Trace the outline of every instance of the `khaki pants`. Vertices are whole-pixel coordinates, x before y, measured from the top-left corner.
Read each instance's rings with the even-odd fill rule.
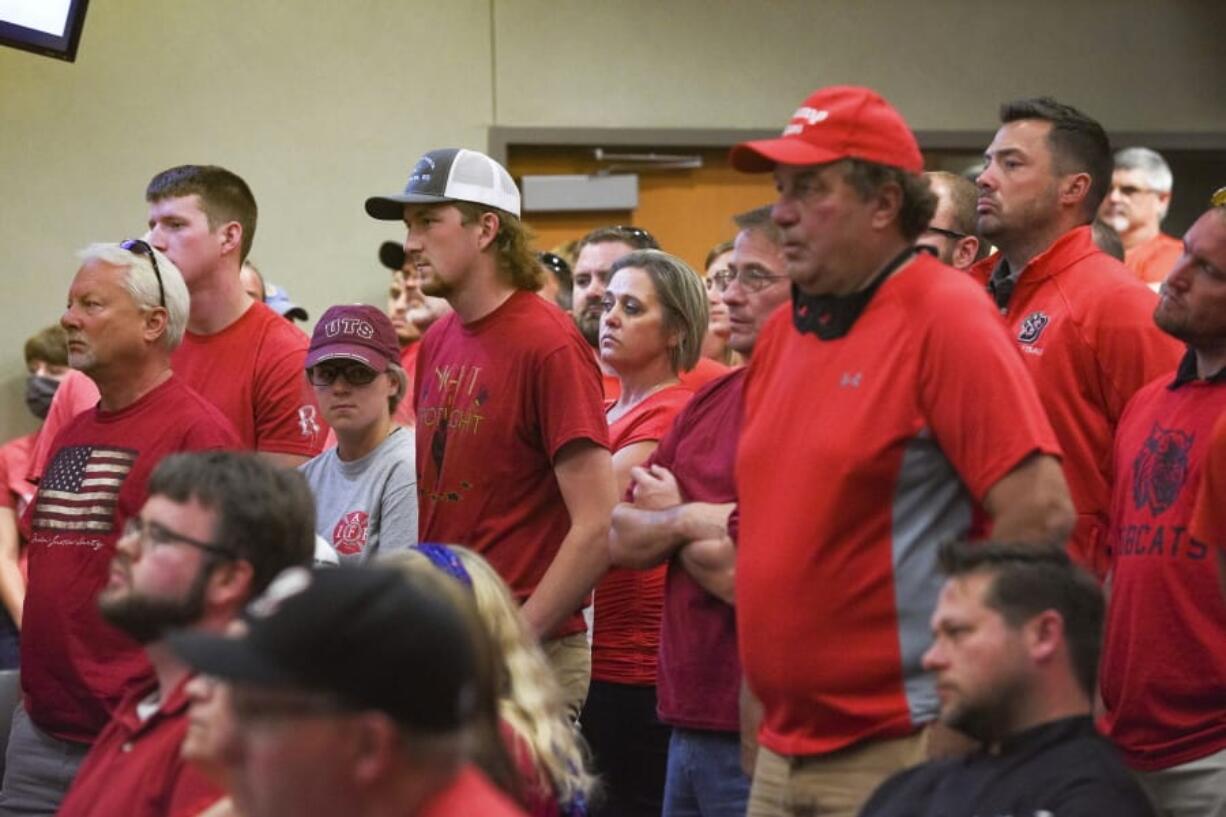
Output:
[[[562,690],[564,702],[572,720],[576,721],[586,699],[591,677],[591,650],[586,633],[577,633],[542,642],[542,647],[547,659]]]
[[[1206,757],[1156,772],[1133,772],[1153,802],[1157,813],[1161,817],[1226,817],[1226,749]]]
[[[924,761],[927,753],[927,730],[902,738],[867,742],[827,754],[789,757],[777,754],[764,747],[759,747],[753,778],[747,817],[855,817],[874,790],[892,774]]]

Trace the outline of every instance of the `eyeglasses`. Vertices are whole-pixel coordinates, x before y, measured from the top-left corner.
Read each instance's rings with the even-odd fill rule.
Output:
[[[932,233],[955,240],[960,240],[969,236],[967,234],[943,228],[928,226],[925,230],[925,232]]]
[[[231,549],[217,543],[199,540],[174,531],[156,522],[147,522],[139,517],[131,517],[126,522],[122,533],[123,538],[138,537],[143,549],[147,549],[150,544],[155,547],[179,543],[232,559],[238,558],[236,553]]]
[[[159,304],[162,308],[166,308],[165,295],[163,281],[154,250],[146,241],[139,239],[129,239],[121,242],[120,247],[127,251],[146,256],[150,259],[159,287]]]
[[[709,291],[717,287],[717,278],[728,275],[728,271],[726,268],[711,272],[707,277],[703,279],[705,287]]]
[[[1226,187],[1222,187],[1213,193],[1210,200],[1210,207],[1226,207]]]
[[[718,292],[724,292],[733,281],[740,281],[742,287],[749,292],[759,292],[776,280],[788,277],[782,274],[771,274],[755,268],[750,268],[740,271],[733,268],[712,273],[711,277]]]
[[[309,380],[315,387],[324,387],[331,386],[339,376],[343,376],[346,382],[352,386],[364,386],[372,383],[379,373],[369,367],[357,362],[347,363],[322,363],[308,369],[307,374]]]
[[[1118,192],[1125,197],[1131,198],[1142,193],[1153,193],[1160,192],[1152,188],[1141,187],[1132,185],[1112,185],[1110,189],[1110,193]]]

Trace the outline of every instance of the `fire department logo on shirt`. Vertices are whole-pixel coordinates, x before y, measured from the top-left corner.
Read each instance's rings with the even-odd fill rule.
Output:
[[[1050,322],[1050,318],[1045,312],[1037,311],[1026,317],[1020,324],[1020,330],[1017,338],[1020,343],[1027,344],[1035,343]]]
[[[368,514],[363,511],[354,511],[344,515],[335,525],[332,535],[333,544],[338,553],[345,555],[354,555],[362,552],[366,544],[369,519]]]
[[[1156,422],[1133,463],[1132,489],[1134,506],[1138,510],[1148,505],[1151,513],[1156,516],[1170,508],[1177,498],[1187,478],[1189,471],[1189,453],[1195,435],[1184,431],[1162,428]]]
[[[62,447],[56,454],[37,494],[33,523],[33,528],[111,534],[115,527],[115,510],[121,488],[137,457],[137,452],[130,449],[87,445]]]

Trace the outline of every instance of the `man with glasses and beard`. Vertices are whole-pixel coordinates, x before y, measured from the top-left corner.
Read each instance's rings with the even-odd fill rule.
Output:
[[[28,540],[29,580],[24,609],[21,669],[23,704],[15,713],[8,746],[0,815],[54,814],[79,764],[121,698],[150,677],[150,666],[138,644],[101,620],[95,603],[107,580],[108,568],[123,526],[145,503],[148,476],[163,457],[179,451],[240,447],[237,433],[221,413],[171,371],[170,360],[187,323],[189,295],[178,267],[141,240],[94,245],[80,253],[83,263],[72,282],[61,323],[67,334],[68,363],[91,378],[101,395],[97,407],[76,416],[56,434],[49,463],[21,524]]]
[[[186,687],[192,672],[167,647],[163,640],[170,631],[182,629],[219,634],[287,567],[310,565],[314,547],[312,497],[301,475],[276,468],[251,453],[213,452],[176,455],[163,460],[149,480],[149,497],[139,514],[130,518],[119,541],[99,607],[104,619],[143,645],[156,679],[126,696],[87,755],[58,813],[67,816],[177,817],[197,814],[224,794],[182,759],[179,750],[189,726]]]
[[[901,772],[880,785],[861,812],[861,817],[952,815],[1111,815],[1143,817],[1154,815],[1147,799],[1106,740],[1096,732],[1091,715],[1104,614],[1104,598],[1092,577],[1074,565],[1063,551],[1001,544],[957,542],[943,546],[939,559],[947,577],[932,622],[934,642],[924,656],[925,669],[935,674],[943,722],[982,742],[982,749],[968,756],[932,762]]]

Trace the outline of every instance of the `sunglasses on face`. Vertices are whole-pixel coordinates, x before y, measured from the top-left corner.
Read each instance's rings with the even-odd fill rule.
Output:
[[[159,306],[166,308],[164,287],[162,278],[154,250],[148,243],[140,239],[129,239],[121,242],[120,248],[138,255],[143,255],[149,258],[157,279],[159,290]]]
[[[370,384],[378,376],[378,372],[360,363],[350,362],[348,363],[321,363],[307,370],[308,379],[314,386],[323,387],[331,386],[336,380],[338,376],[343,376],[346,382],[352,386],[362,386]]]

